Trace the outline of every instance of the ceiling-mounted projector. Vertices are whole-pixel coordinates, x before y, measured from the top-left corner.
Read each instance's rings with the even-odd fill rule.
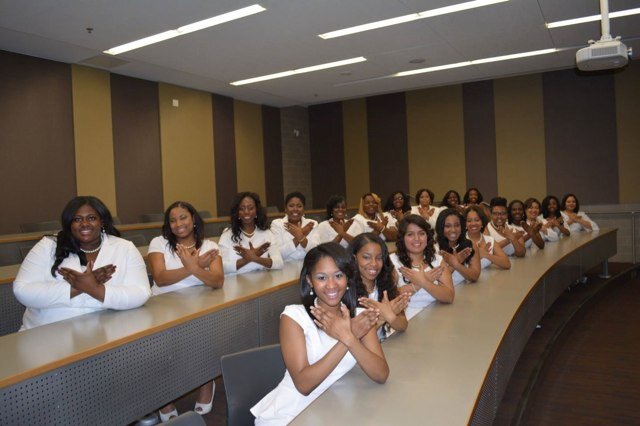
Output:
[[[593,71],[620,68],[627,65],[630,51],[625,44],[620,41],[620,37],[612,38],[609,29],[609,21],[608,0],[600,0],[601,16],[601,30],[602,34],[600,40],[597,41],[589,40],[590,45],[577,51],[576,56],[576,63],[579,70],[586,71]]]
[[[605,41],[601,40],[593,42],[590,46],[578,50],[576,54],[576,63],[578,68],[582,71],[593,71],[609,69],[620,68],[627,65],[629,53],[626,45],[617,39]]]

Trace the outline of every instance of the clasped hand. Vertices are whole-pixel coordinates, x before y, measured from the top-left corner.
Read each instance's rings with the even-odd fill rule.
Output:
[[[191,248],[190,249],[181,244],[176,244],[176,253],[187,270],[192,271],[197,268],[204,269],[209,268],[214,259],[219,255],[219,251],[215,249],[210,250],[200,256],[200,249]]]
[[[390,301],[386,290],[383,293],[382,301],[373,300],[367,297],[362,297],[358,299],[359,303],[366,308],[374,309],[380,312],[381,318],[388,323],[391,323],[395,318],[398,315],[404,311],[408,305],[411,296],[407,293],[402,292],[396,296],[393,300]]]
[[[388,223],[389,218],[385,216],[381,219],[383,220],[375,221],[367,221],[367,224],[375,231],[379,233],[383,233],[382,232],[386,227]]]
[[[321,307],[311,306],[311,312],[314,317],[314,321],[319,328],[323,330],[326,334],[343,343],[347,344],[349,340],[354,337],[359,340],[361,339],[377,324],[380,313],[377,309],[372,308],[368,308],[355,317],[350,319],[349,310],[345,305],[341,304],[340,311],[337,315]]]
[[[93,271],[93,261],[88,261],[85,272],[81,272],[65,267],[58,268],[58,273],[76,290],[81,293],[85,293],[90,290],[109,281],[116,269],[116,266],[111,264],[104,266]]]
[[[234,249],[237,254],[244,259],[250,262],[254,262],[265,254],[268,250],[270,246],[270,242],[266,242],[261,245],[257,247],[253,247],[252,243],[249,241],[249,248],[246,248],[239,245],[234,246]]]

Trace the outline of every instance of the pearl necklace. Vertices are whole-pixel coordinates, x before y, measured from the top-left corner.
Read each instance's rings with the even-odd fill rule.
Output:
[[[196,245],[195,241],[193,244],[188,246],[183,246],[187,249],[191,249],[195,247]]]
[[[102,243],[101,241],[101,244],[96,248],[92,250],[86,250],[82,248],[80,248],[81,251],[86,254],[91,254],[96,253],[101,249]]]
[[[243,230],[242,231],[242,232],[246,237],[250,239],[251,238],[255,235],[256,230],[254,229],[255,230],[251,233],[248,233]]]

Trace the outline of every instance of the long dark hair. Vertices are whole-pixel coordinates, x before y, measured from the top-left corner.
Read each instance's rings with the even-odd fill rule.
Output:
[[[463,197],[463,204],[469,204],[469,199],[471,191],[476,191],[477,195],[478,195],[477,199],[476,204],[481,204],[484,200],[482,195],[478,188],[472,187],[466,191],[466,192]]]
[[[326,218],[324,219],[328,220],[332,219],[333,215],[333,210],[337,204],[341,203],[345,203],[345,208],[346,206],[346,201],[344,196],[340,195],[333,195],[327,200],[326,207]]]
[[[258,229],[263,230],[267,230],[267,216],[265,210],[261,205],[261,202],[258,194],[251,192],[241,192],[236,195],[233,202],[230,213],[230,218],[232,234],[232,241],[238,243],[240,240],[240,236],[242,231],[240,218],[239,217],[239,206],[243,199],[247,197],[251,198],[255,202],[256,212],[255,224]]]
[[[104,233],[120,237],[120,232],[114,227],[112,215],[104,203],[96,197],[92,196],[78,196],[69,201],[64,208],[61,214],[61,220],[62,228],[57,235],[56,243],[55,258],[54,262],[51,268],[51,273],[54,277],[59,266],[65,258],[72,254],[78,255],[81,265],[86,265],[87,261],[85,253],[81,251],[80,247],[73,237],[71,230],[71,225],[78,210],[84,205],[88,205],[96,211],[102,222],[102,229]]]
[[[352,257],[355,265],[354,270],[354,280],[356,284],[358,298],[363,297],[368,297],[368,293],[364,284],[357,265],[357,254],[366,244],[371,243],[377,244],[381,250],[383,261],[383,265],[375,284],[378,290],[378,302],[382,301],[384,291],[387,291],[388,300],[393,300],[397,295],[396,283],[393,279],[393,265],[390,259],[387,247],[383,240],[378,236],[372,233],[363,233],[356,236],[348,246],[347,251]]]
[[[329,257],[333,259],[338,269],[346,275],[348,287],[341,300],[347,307],[350,313],[350,317],[354,317],[357,304],[357,289],[354,280],[354,265],[351,258],[344,248],[339,244],[334,242],[328,242],[319,245],[310,250],[305,257],[300,275],[300,293],[302,303],[310,317],[313,319],[310,309],[318,295],[310,293],[312,288],[309,282],[313,268],[322,258]]]
[[[413,266],[405,245],[404,240],[407,230],[409,224],[413,224],[419,227],[425,231],[427,235],[427,243],[423,255],[424,259],[431,268],[432,266],[432,262],[435,258],[434,235],[433,231],[427,221],[420,215],[411,214],[404,217],[398,224],[398,233],[396,242],[397,254],[398,258],[403,265],[409,269]]]
[[[489,219],[488,218],[482,209],[476,205],[472,205],[468,207],[467,207],[464,212],[464,220],[465,228],[466,230],[466,226],[467,218],[470,212],[475,212],[479,217],[481,221],[482,225],[480,230],[481,234],[485,229],[488,223],[489,223]]]
[[[460,234],[456,242],[457,247],[456,251],[461,251],[469,246],[472,249],[470,254],[463,263],[467,264],[473,255],[473,245],[471,241],[466,238],[466,221],[456,209],[452,208],[448,208],[440,213],[436,222],[436,227],[437,241],[440,249],[449,253],[453,253],[453,248],[450,247],[448,239],[444,235],[444,228],[447,217],[454,216],[458,218],[460,222],[461,230]]]
[[[384,211],[390,211],[395,210],[394,201],[395,195],[400,194],[402,195],[403,199],[402,211],[403,213],[411,210],[411,206],[410,199],[409,195],[402,191],[393,191],[386,201],[384,208]]]
[[[509,224],[515,225],[514,220],[512,213],[512,209],[514,205],[518,203],[522,205],[523,209],[523,213],[524,219],[522,220],[526,221],[526,216],[525,205],[521,200],[517,199],[511,201],[508,205],[507,209],[508,221]]]
[[[194,225],[194,235],[196,243],[196,249],[199,249],[202,245],[204,237],[204,223],[201,217],[195,208],[189,203],[182,201],[176,201],[167,208],[164,214],[164,222],[162,228],[162,234],[164,238],[168,240],[171,252],[174,253],[176,249],[177,242],[177,238],[172,232],[170,224],[170,214],[173,209],[178,207],[186,209],[191,214]]]
[[[454,190],[450,190],[445,193],[441,202],[441,206],[449,208],[453,208],[454,206],[450,204],[449,203],[448,199],[451,194],[455,194],[456,195],[458,200],[458,205],[462,202],[461,198],[458,192]]]
[[[560,203],[559,199],[553,195],[548,195],[542,200],[541,207],[541,211],[544,218],[548,218],[551,214],[548,209],[551,200],[555,200],[557,208],[555,213],[554,213],[553,217],[558,218],[562,217],[560,210],[561,210]]]

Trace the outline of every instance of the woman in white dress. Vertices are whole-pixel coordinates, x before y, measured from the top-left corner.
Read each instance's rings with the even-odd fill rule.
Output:
[[[538,200],[534,198],[529,198],[524,201],[526,217],[526,223],[533,229],[539,229],[539,233],[545,242],[557,242],[559,238],[558,234],[553,229],[546,219],[540,216],[540,204]]]
[[[465,219],[467,231],[466,237],[471,240],[480,257],[481,267],[485,268],[492,264],[502,269],[510,269],[511,264],[509,259],[502,249],[499,244],[496,244],[494,238],[488,235],[483,234],[485,228],[488,224],[488,219],[481,208],[477,206],[470,206],[465,211]]]
[[[412,317],[425,307],[435,301],[446,303],[453,303],[455,293],[450,270],[442,262],[442,258],[435,250],[434,232],[423,218],[417,215],[408,215],[398,224],[398,238],[396,242],[397,251],[390,256],[392,262],[397,272],[397,285],[400,290],[412,296],[405,314],[409,320]]]
[[[411,208],[411,213],[419,215],[425,219],[430,225],[431,229],[435,229],[435,227],[438,215],[444,208],[432,205],[434,198],[434,194],[431,190],[424,188],[417,190],[415,199],[418,205]]]
[[[557,234],[559,238],[563,236],[569,236],[570,232],[568,228],[564,226],[564,220],[560,211],[560,202],[556,196],[549,195],[543,199],[541,206],[541,210],[543,218],[546,219],[549,224],[551,229]]]
[[[492,237],[508,256],[524,257],[526,253],[525,243],[523,237],[524,233],[514,230],[507,222],[508,217],[507,204],[507,200],[502,197],[494,197],[490,202],[490,220],[485,229],[484,234]]]
[[[302,304],[287,306],[281,316],[280,327],[280,343],[286,370],[284,378],[273,391],[269,393],[251,409],[256,425],[282,425],[287,424],[332,384],[358,364],[369,378],[378,383],[385,383],[390,372],[375,330],[378,314],[370,308],[356,316],[357,290],[353,280],[354,267],[352,259],[340,245],[331,242],[319,245],[307,253],[300,276],[300,288]]]
[[[154,283],[152,293],[156,295],[198,285],[205,285],[214,289],[222,288],[224,281],[224,275],[222,263],[217,243],[204,239],[204,223],[197,211],[191,204],[183,201],[178,201],[171,204],[165,212],[162,230],[162,236],[155,237],[150,243],[148,251],[148,258]],[[215,382],[210,381],[200,387],[194,411],[202,415],[209,413],[212,408],[215,386]],[[164,422],[179,415],[175,406],[171,403],[159,410],[160,419]]]
[[[354,277],[358,292],[358,300],[361,306],[375,309],[380,312],[380,320],[378,326],[378,336],[381,341],[386,339],[391,330],[402,331],[406,330],[408,323],[404,311],[408,304],[410,296],[406,293],[398,291],[397,284],[394,278],[394,267],[389,257],[389,253],[386,244],[378,236],[371,233],[363,233],[354,238],[346,251],[353,257],[356,266]]]
[[[544,249],[544,240],[540,233],[540,231],[542,224],[537,223],[531,226],[527,223],[524,203],[519,200],[513,200],[509,203],[508,210],[508,221],[511,228],[518,232],[522,233],[525,246],[526,249],[530,248],[534,243],[540,249]]]
[[[299,192],[292,192],[285,197],[285,209],[286,217],[272,220],[270,228],[275,237],[280,250],[283,261],[294,260],[301,260],[305,257],[307,250],[311,248],[308,236],[317,225],[316,220],[304,218],[304,212],[306,200],[304,195]]]
[[[588,216],[585,212],[581,211],[579,202],[576,196],[570,193],[564,196],[561,202],[561,213],[564,220],[565,226],[567,226],[570,232],[589,231],[594,231],[599,230],[598,225],[592,220]]]
[[[356,234],[355,230],[356,226],[353,226],[353,219],[347,218],[347,210],[345,198],[340,195],[333,195],[328,200],[326,206],[326,220],[320,222],[311,233],[309,237],[312,247],[316,245],[328,242],[335,242],[346,248]]]
[[[409,195],[402,191],[394,191],[388,198],[385,204],[384,208],[384,212],[385,216],[389,216],[399,222],[405,215],[410,213],[411,209],[410,199]]]
[[[437,236],[436,240],[440,249],[440,254],[446,263],[452,270],[452,278],[454,285],[460,284],[465,280],[472,283],[478,281],[481,271],[480,256],[476,249],[474,250],[472,242],[466,238],[466,222],[460,213],[456,209],[450,208],[441,212],[436,223],[436,232]]]
[[[225,274],[236,273],[243,273],[257,270],[280,269],[284,264],[276,241],[272,233],[267,226],[267,217],[257,194],[249,192],[240,192],[236,197],[232,205],[230,214],[231,226],[223,231],[219,241]]]
[[[374,193],[367,193],[362,196],[360,202],[359,213],[354,216],[354,235],[366,232],[372,232],[387,241],[394,241],[397,235],[396,220],[390,215],[384,215],[380,203],[380,197]]]

